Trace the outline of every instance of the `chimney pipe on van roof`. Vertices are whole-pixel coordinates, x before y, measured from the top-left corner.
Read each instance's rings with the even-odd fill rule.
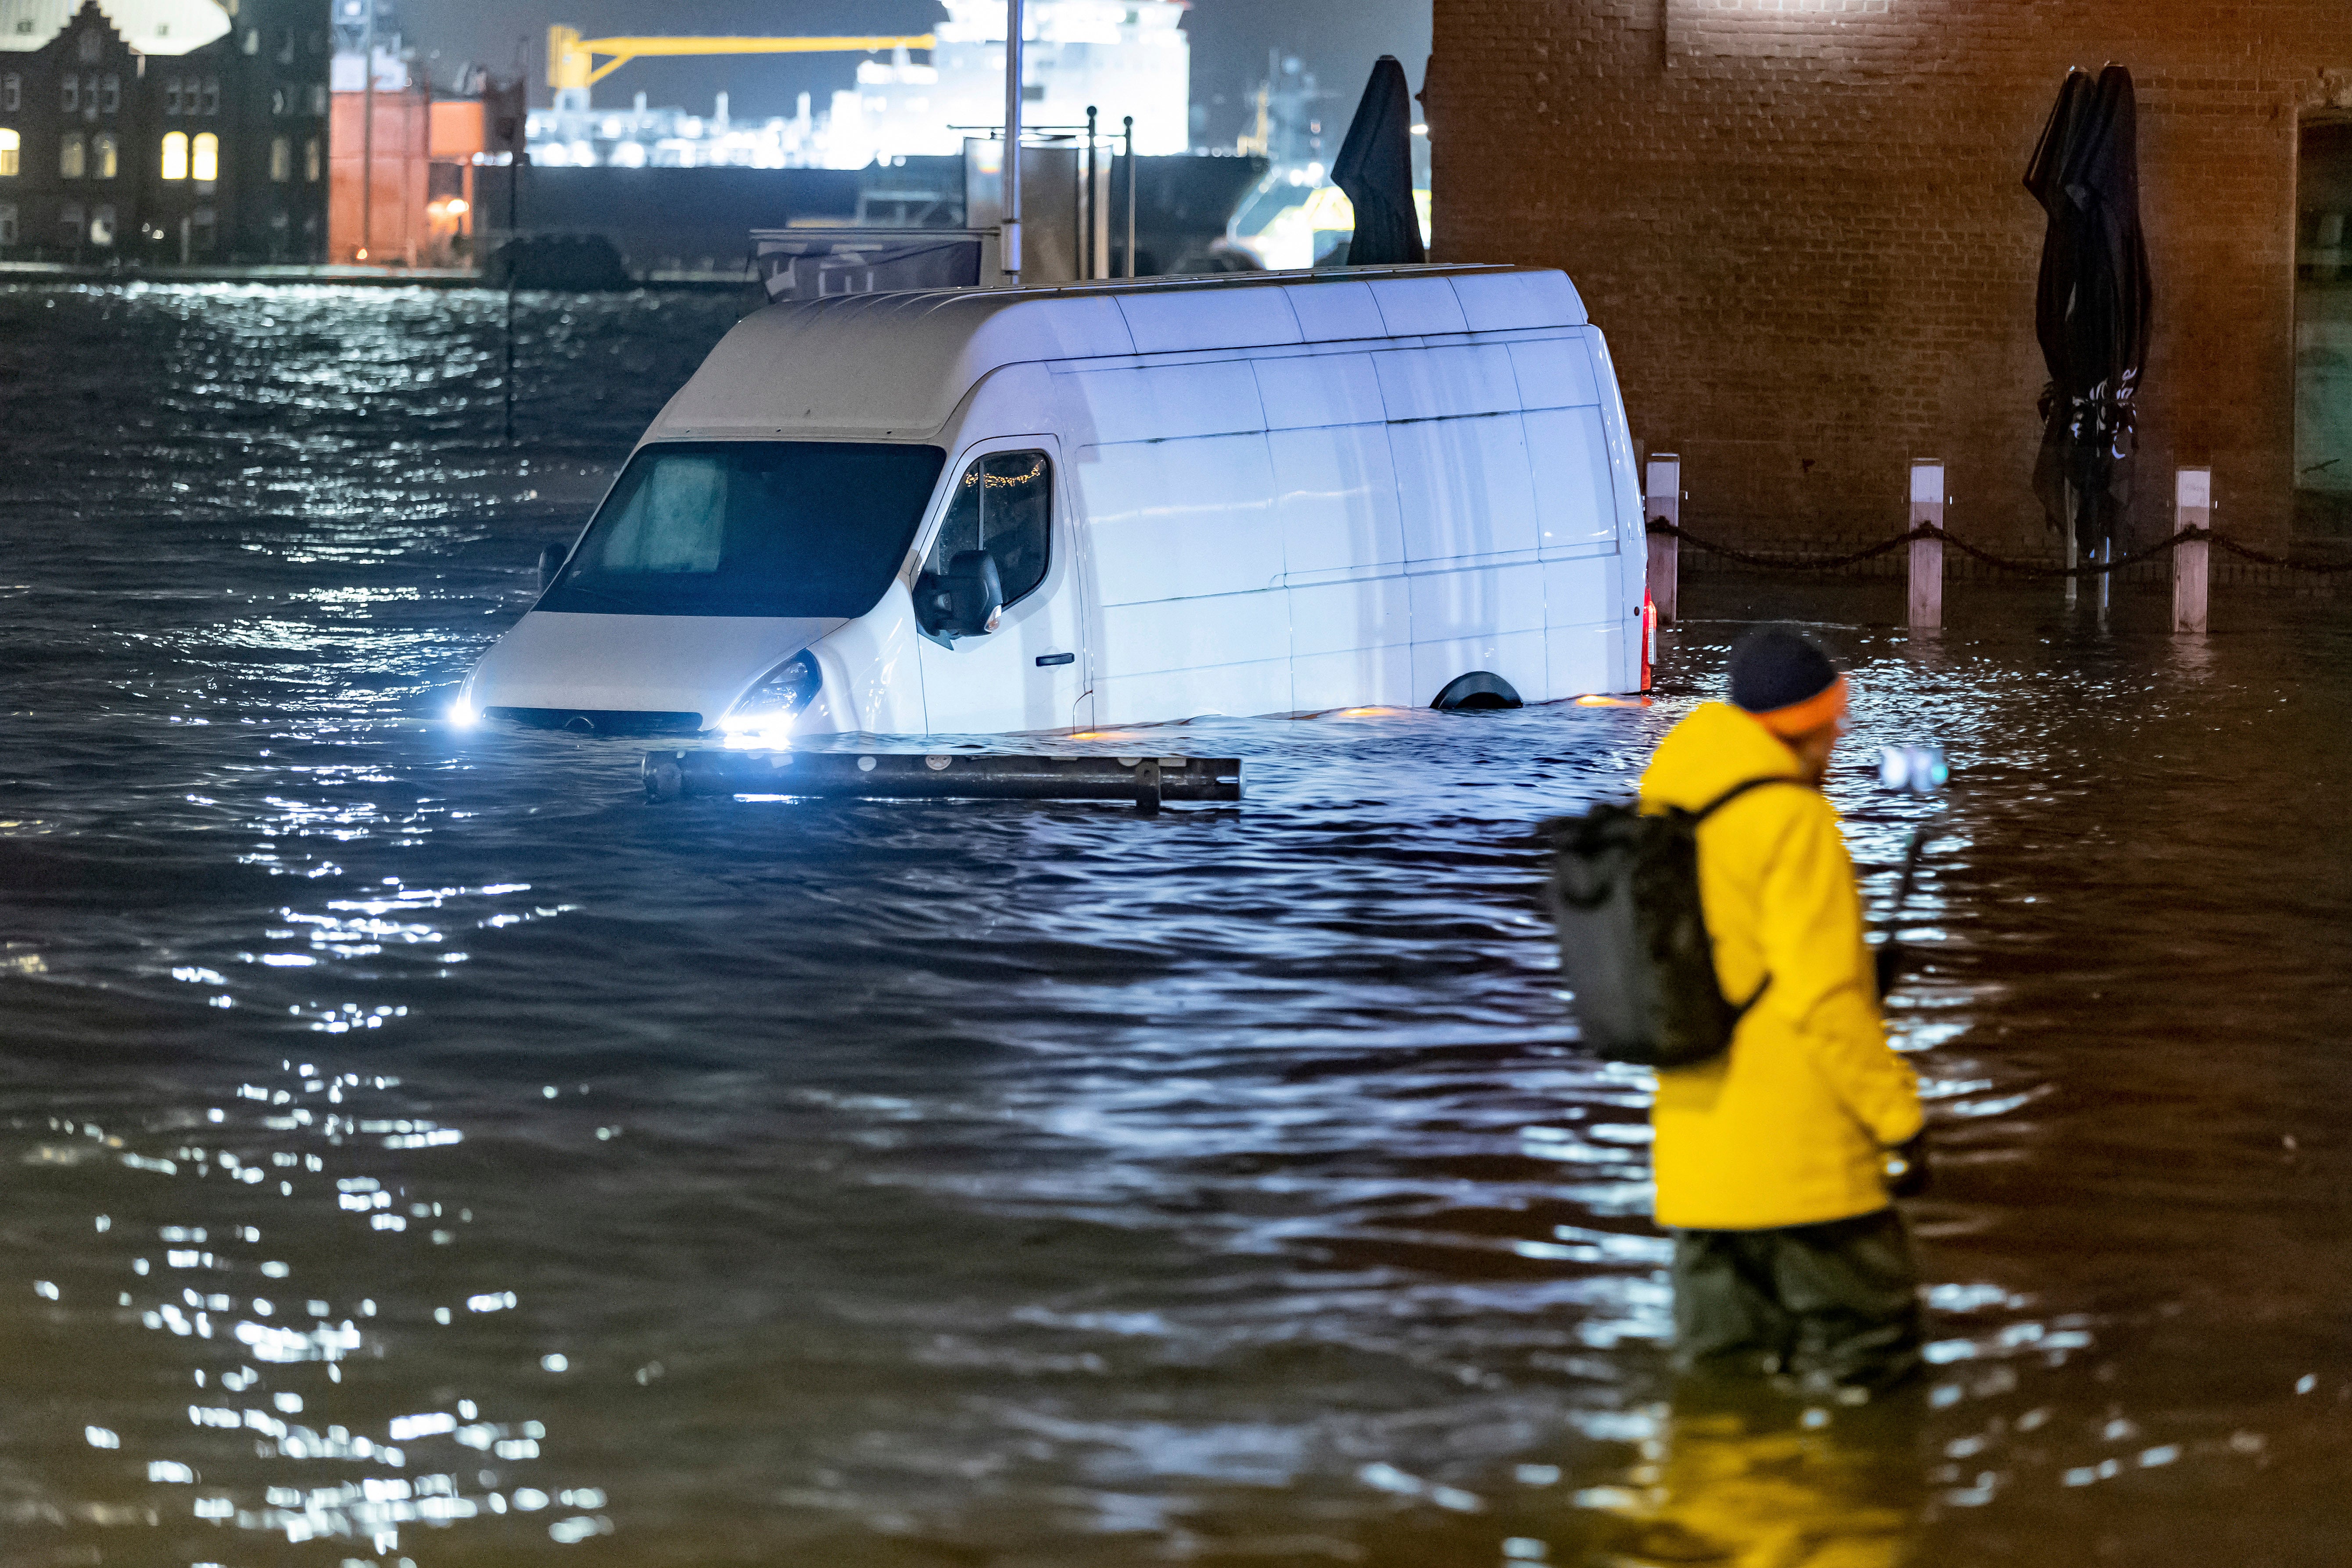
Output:
[[[1003,188],[1001,251],[1001,268],[1010,279],[1016,283],[1023,269],[1021,240],[1021,121],[1023,104],[1023,0],[1007,0],[1007,35],[1005,49],[1005,110],[1004,141],[1001,165]]]

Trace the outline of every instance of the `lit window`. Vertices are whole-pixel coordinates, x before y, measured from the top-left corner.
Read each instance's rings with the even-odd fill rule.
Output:
[[[210,132],[203,132],[194,138],[191,174],[197,182],[213,182],[218,178],[218,136]]]
[[[18,132],[0,127],[0,177],[15,177],[20,173],[21,140]]]
[[[111,246],[115,243],[116,217],[115,208],[110,205],[100,205],[93,208],[90,215],[88,236],[89,243],[94,246]]]
[[[188,175],[188,138],[184,133],[174,132],[163,137],[161,152],[161,178],[167,181],[184,180]]]
[[[59,174],[62,178],[76,179],[82,178],[86,172],[87,152],[84,137],[77,133],[68,133],[61,139],[59,148]]]
[[[273,139],[270,148],[269,165],[269,176],[272,181],[282,183],[291,179],[292,152],[290,139],[281,136]]]
[[[307,182],[315,183],[320,178],[321,167],[320,142],[316,137],[307,140],[305,149],[305,178]]]
[[[97,179],[109,180],[117,178],[119,171],[119,146],[117,139],[112,133],[99,133],[91,142],[91,163],[93,174]]]

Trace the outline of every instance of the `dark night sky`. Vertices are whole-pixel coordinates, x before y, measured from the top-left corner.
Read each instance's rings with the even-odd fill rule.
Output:
[[[593,37],[635,33],[803,34],[921,32],[945,13],[926,0],[396,0],[406,42],[438,58],[434,76],[446,82],[455,63],[471,59],[501,70],[513,68],[519,44],[527,50],[536,101],[545,101],[541,54],[546,26],[563,21]],[[1244,96],[1264,74],[1269,47],[1297,55],[1335,96],[1336,116],[1343,126],[1377,55],[1396,54],[1417,91],[1431,42],[1430,0],[1196,0],[1185,25],[1192,39],[1192,100],[1207,115],[1200,136],[1225,142],[1242,127]],[[646,91],[652,102],[707,110],[714,90],[728,89],[733,114],[756,117],[791,112],[797,91],[813,91],[821,109],[834,89],[848,86],[856,56],[634,61],[597,89],[599,103],[625,103],[634,91]]]

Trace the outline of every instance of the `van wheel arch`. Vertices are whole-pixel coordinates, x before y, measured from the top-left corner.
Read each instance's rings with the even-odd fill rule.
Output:
[[[1447,684],[1429,705],[1433,709],[1443,710],[1491,710],[1522,708],[1524,701],[1507,680],[1489,671],[1479,670],[1463,674]]]

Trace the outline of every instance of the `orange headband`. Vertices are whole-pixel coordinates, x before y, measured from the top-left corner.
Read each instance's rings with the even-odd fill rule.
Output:
[[[1844,716],[1848,701],[1848,684],[1846,677],[1841,674],[1832,685],[1811,698],[1796,703],[1751,715],[1776,737],[1788,741],[1807,734]]]

